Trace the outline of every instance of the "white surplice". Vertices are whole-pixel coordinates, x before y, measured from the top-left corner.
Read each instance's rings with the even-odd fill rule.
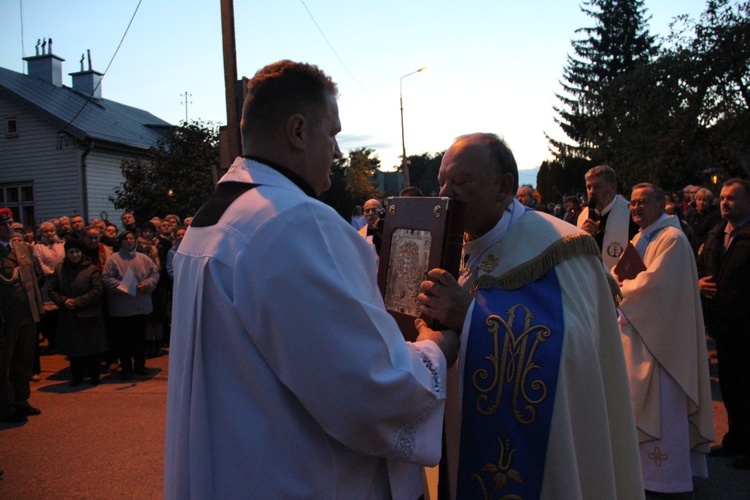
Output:
[[[221,180],[261,184],[238,198],[212,227],[190,227],[174,260],[175,282],[168,396],[165,477],[165,498],[387,498],[417,498],[422,492],[420,465],[434,465],[439,461],[445,392],[446,360],[434,342],[405,343],[394,320],[385,309],[377,286],[371,246],[334,210],[306,194],[292,182],[267,165],[239,158]]]

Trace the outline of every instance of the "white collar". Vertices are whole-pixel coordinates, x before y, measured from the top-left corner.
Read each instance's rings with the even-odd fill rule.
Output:
[[[638,230],[641,234],[641,238],[645,238],[648,239],[652,234],[655,230],[660,228],[665,220],[669,220],[669,216],[665,213],[664,213],[659,217],[650,225],[645,228]]]
[[[618,195],[616,194],[613,198],[612,200],[607,206],[600,210],[597,210],[601,216],[605,215],[612,209],[614,205]]]
[[[463,246],[464,254],[473,255],[480,254],[494,245],[498,242],[508,233],[512,226],[516,224],[526,212],[526,208],[519,201],[514,198],[512,203],[508,205],[500,219],[492,229],[477,239],[465,242]]]

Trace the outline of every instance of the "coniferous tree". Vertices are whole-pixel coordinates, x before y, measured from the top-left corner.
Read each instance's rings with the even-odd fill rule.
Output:
[[[654,39],[648,32],[648,20],[643,0],[585,0],[581,10],[594,19],[594,27],[579,28],[575,33],[583,33],[584,38],[572,41],[574,54],[568,56],[561,83],[564,91],[557,96],[561,104],[553,108],[558,115],[557,122],[572,143],[550,139],[551,148],[557,160],[564,163],[567,158],[582,157],[598,161],[605,161],[598,149],[607,142],[609,134],[616,131],[620,117],[610,111],[615,94],[606,91],[617,77],[649,63],[658,51]],[[618,102],[617,108],[622,109],[624,103]]]
[[[409,159],[411,184],[421,190],[424,196],[437,196],[440,190],[440,187],[437,179],[439,168],[443,158],[445,151],[432,153],[423,153],[419,155],[412,155],[408,157]]]

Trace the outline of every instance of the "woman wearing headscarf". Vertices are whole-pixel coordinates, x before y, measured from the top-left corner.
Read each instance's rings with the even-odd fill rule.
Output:
[[[70,357],[71,379],[71,386],[79,386],[87,373],[93,386],[99,385],[99,362],[101,355],[107,348],[106,336],[100,303],[103,292],[101,273],[88,257],[83,256],[83,244],[72,238],[65,243],[65,259],[56,268],[51,280],[49,295],[59,308],[57,337],[59,350]]]

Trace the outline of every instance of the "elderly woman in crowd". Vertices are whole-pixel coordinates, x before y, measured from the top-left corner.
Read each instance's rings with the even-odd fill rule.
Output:
[[[49,295],[59,308],[58,327],[58,346],[60,351],[70,357],[71,386],[79,386],[87,373],[92,386],[99,385],[99,361],[101,354],[107,350],[106,336],[100,303],[103,292],[101,273],[88,257],[83,256],[83,244],[77,240],[71,239],[65,243],[65,259],[57,266],[50,282]]]
[[[49,348],[53,350],[56,346],[56,339],[58,308],[49,295],[49,279],[53,274],[56,267],[65,257],[64,242],[58,237],[56,226],[49,220],[40,224],[40,241],[33,247],[33,257],[41,268],[46,278],[45,282],[41,289],[45,312],[40,324],[40,329],[43,335],[48,341]]]
[[[721,215],[718,207],[713,205],[713,194],[708,188],[701,188],[693,195],[695,206],[695,210],[691,211],[686,217],[687,222],[693,229],[697,238],[697,243],[699,247],[706,241],[709,231],[721,221]]]
[[[170,214],[165,217],[165,219],[169,221],[172,227],[172,234],[175,234],[178,228],[182,227],[182,223],[180,217],[174,214]]]
[[[149,375],[145,363],[145,333],[147,316],[153,311],[152,295],[159,279],[159,268],[150,258],[136,250],[136,240],[132,231],[126,230],[119,235],[120,250],[109,257],[105,263],[103,274],[103,281],[108,295],[109,314],[113,318],[114,334],[117,344],[116,349],[119,354],[123,380],[130,380],[133,376],[133,370],[140,375]]]

